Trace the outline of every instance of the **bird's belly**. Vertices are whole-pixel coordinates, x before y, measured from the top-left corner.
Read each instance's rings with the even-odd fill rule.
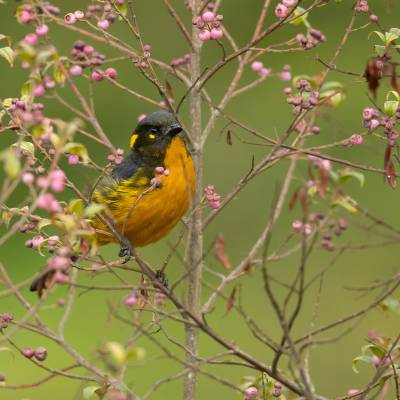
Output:
[[[124,236],[128,238],[135,247],[143,246],[158,241],[170,232],[183,216],[186,212],[189,206],[191,194],[191,189],[185,185],[176,184],[172,185],[165,182],[172,177],[165,177],[162,187],[145,194],[133,205],[131,200],[131,205],[121,205],[122,209],[127,210],[131,209],[132,211],[125,214],[124,218],[117,218],[120,222],[118,227],[121,232],[124,231]],[[125,223],[125,229],[122,227]]]

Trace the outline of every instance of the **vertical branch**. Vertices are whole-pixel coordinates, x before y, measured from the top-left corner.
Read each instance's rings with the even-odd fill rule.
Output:
[[[195,165],[197,179],[196,182],[196,188],[191,207],[188,238],[186,249],[186,260],[185,264],[189,270],[188,277],[187,297],[186,301],[188,310],[193,314],[199,317],[200,311],[203,244],[202,229],[202,213],[200,205],[202,193],[202,176],[203,170],[202,151],[203,147],[201,139],[202,132],[201,121],[201,94],[198,86],[198,82],[201,72],[201,63],[200,59],[201,47],[201,42],[198,38],[195,26],[192,30],[192,54],[190,67],[191,81],[193,88],[190,94],[190,121],[193,150],[193,158]],[[196,396],[197,373],[196,366],[197,361],[196,357],[198,350],[198,330],[193,324],[188,322],[185,326],[185,333],[186,363],[192,367],[188,368],[184,378],[184,400],[194,400]],[[200,12],[201,0],[192,0],[192,12],[193,16],[197,16]]]

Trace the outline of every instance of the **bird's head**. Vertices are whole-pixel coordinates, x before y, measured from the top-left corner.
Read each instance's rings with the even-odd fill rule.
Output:
[[[157,158],[163,155],[171,141],[174,137],[182,131],[182,128],[173,115],[166,111],[158,111],[148,115],[139,122],[131,137],[130,144],[131,150],[145,157],[152,157]]]

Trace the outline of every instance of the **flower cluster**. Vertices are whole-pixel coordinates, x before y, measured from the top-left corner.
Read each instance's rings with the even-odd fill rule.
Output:
[[[170,61],[170,63],[171,67],[176,68],[189,64],[191,60],[191,55],[188,53],[181,57],[175,58]]]
[[[136,60],[134,64],[138,67],[141,68],[148,68],[149,66],[149,60],[151,56],[151,47],[149,44],[145,44],[144,46],[143,44],[143,54],[140,58]]]
[[[217,209],[221,207],[220,199],[221,201],[221,196],[216,192],[214,186],[212,185],[207,185],[207,186],[204,190],[209,207],[213,209]]]
[[[376,109],[368,107],[364,109],[362,115],[363,122],[363,126],[371,131],[375,130],[381,126],[384,130],[384,132],[387,136],[387,141],[390,146],[395,146],[399,135],[395,128],[396,123],[400,120],[400,108],[399,106],[393,116],[390,116],[382,113]]]
[[[266,76],[270,75],[271,71],[271,69],[266,68],[262,62],[260,61],[254,61],[251,65],[251,69],[255,72],[262,78],[266,77]]]
[[[368,1],[366,0],[359,0],[356,5],[355,7],[355,11],[362,13],[367,13],[369,12],[369,8]]]
[[[66,14],[64,18],[64,22],[69,25],[74,24],[78,21],[85,18],[90,20],[91,19],[95,21],[98,28],[103,30],[107,30],[110,26],[117,18],[117,14],[110,3],[105,3],[104,5],[94,4],[89,4],[85,12],[79,10]],[[123,0],[116,0],[115,3],[117,7],[123,5],[125,1]]]
[[[16,12],[16,16],[19,23],[24,24],[29,24],[35,21],[37,17],[42,15],[46,12],[52,15],[58,15],[60,11],[58,7],[51,4],[47,1],[44,1],[34,8],[31,5],[25,4],[19,7]]]
[[[275,9],[275,15],[280,19],[284,19],[288,16],[292,9],[296,7],[298,3],[298,0],[282,0],[282,1],[278,3]]]
[[[326,38],[324,34],[319,30],[311,28],[306,35],[300,33],[296,35],[296,40],[299,45],[305,49],[311,49],[315,47],[322,42],[326,41]]]
[[[321,243],[322,247],[329,251],[335,251],[335,244],[333,241],[333,236],[340,237],[344,231],[348,229],[348,224],[346,218],[341,217],[336,220],[335,219],[331,219],[324,225],[325,229],[321,239]],[[326,215],[323,213],[311,213],[309,216],[310,221],[314,223],[320,223],[326,219]]]
[[[35,359],[40,362],[44,361],[46,360],[48,355],[47,350],[47,349],[43,347],[39,347],[35,349],[31,348],[32,347],[27,347],[22,350],[22,355],[27,358],[30,359],[34,358]]]
[[[287,99],[287,103],[294,106],[293,111],[294,114],[300,114],[304,110],[309,110],[313,108],[318,105],[320,94],[318,91],[313,91],[311,84],[307,80],[301,79],[296,82],[295,87],[299,92],[297,95],[290,95]]]
[[[198,36],[201,41],[207,41],[211,39],[218,40],[222,38],[224,34],[221,26],[221,22],[223,19],[223,15],[219,14],[216,14],[213,12],[214,6],[211,2],[208,6],[208,8],[201,16],[193,18],[193,23],[200,31]]]
[[[0,330],[3,329],[7,328],[10,322],[12,322],[14,318],[14,316],[13,314],[8,312],[3,312],[5,313],[0,314]]]
[[[74,44],[71,50],[71,56],[73,60],[73,64],[69,71],[72,76],[78,76],[82,74],[83,68],[92,67],[97,67],[102,65],[105,61],[105,56],[97,52],[92,46],[87,44],[82,40],[77,40]]]
[[[295,233],[304,233],[305,235],[309,235],[312,233],[312,229],[311,225],[307,223],[303,223],[303,222],[299,220],[295,220],[292,224],[292,228]]]

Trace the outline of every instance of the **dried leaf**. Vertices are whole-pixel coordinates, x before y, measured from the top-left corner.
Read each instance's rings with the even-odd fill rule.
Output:
[[[394,164],[391,159],[387,164],[385,169],[386,173],[386,177],[387,181],[392,188],[395,189],[397,184],[397,179]]]
[[[377,65],[378,58],[372,58],[367,64],[365,72],[365,77],[368,83],[369,90],[373,93],[374,97],[376,97],[378,86],[379,88],[379,82],[381,78],[382,80],[382,74],[380,70]]]
[[[299,193],[300,197],[300,201],[302,208],[303,213],[306,214],[308,213],[308,210],[307,197],[304,189],[301,189]]]
[[[168,80],[165,80],[166,87],[168,96],[170,99],[174,99],[174,95],[172,86],[171,85]]]
[[[226,137],[226,141],[228,145],[232,146],[233,142],[232,141],[232,137],[230,129],[229,131],[228,129]]]
[[[295,206],[298,199],[299,189],[297,189],[293,194],[290,199],[288,207],[289,207],[289,210],[292,210]]]
[[[228,299],[226,308],[225,312],[225,316],[226,315],[232,310],[234,303],[237,290],[237,289],[236,285],[231,292],[231,293]]]
[[[224,238],[222,234],[218,234],[215,244],[215,253],[216,257],[221,263],[224,267],[226,269],[230,269],[231,267],[230,261],[228,256],[226,255],[225,250],[225,242]]]

